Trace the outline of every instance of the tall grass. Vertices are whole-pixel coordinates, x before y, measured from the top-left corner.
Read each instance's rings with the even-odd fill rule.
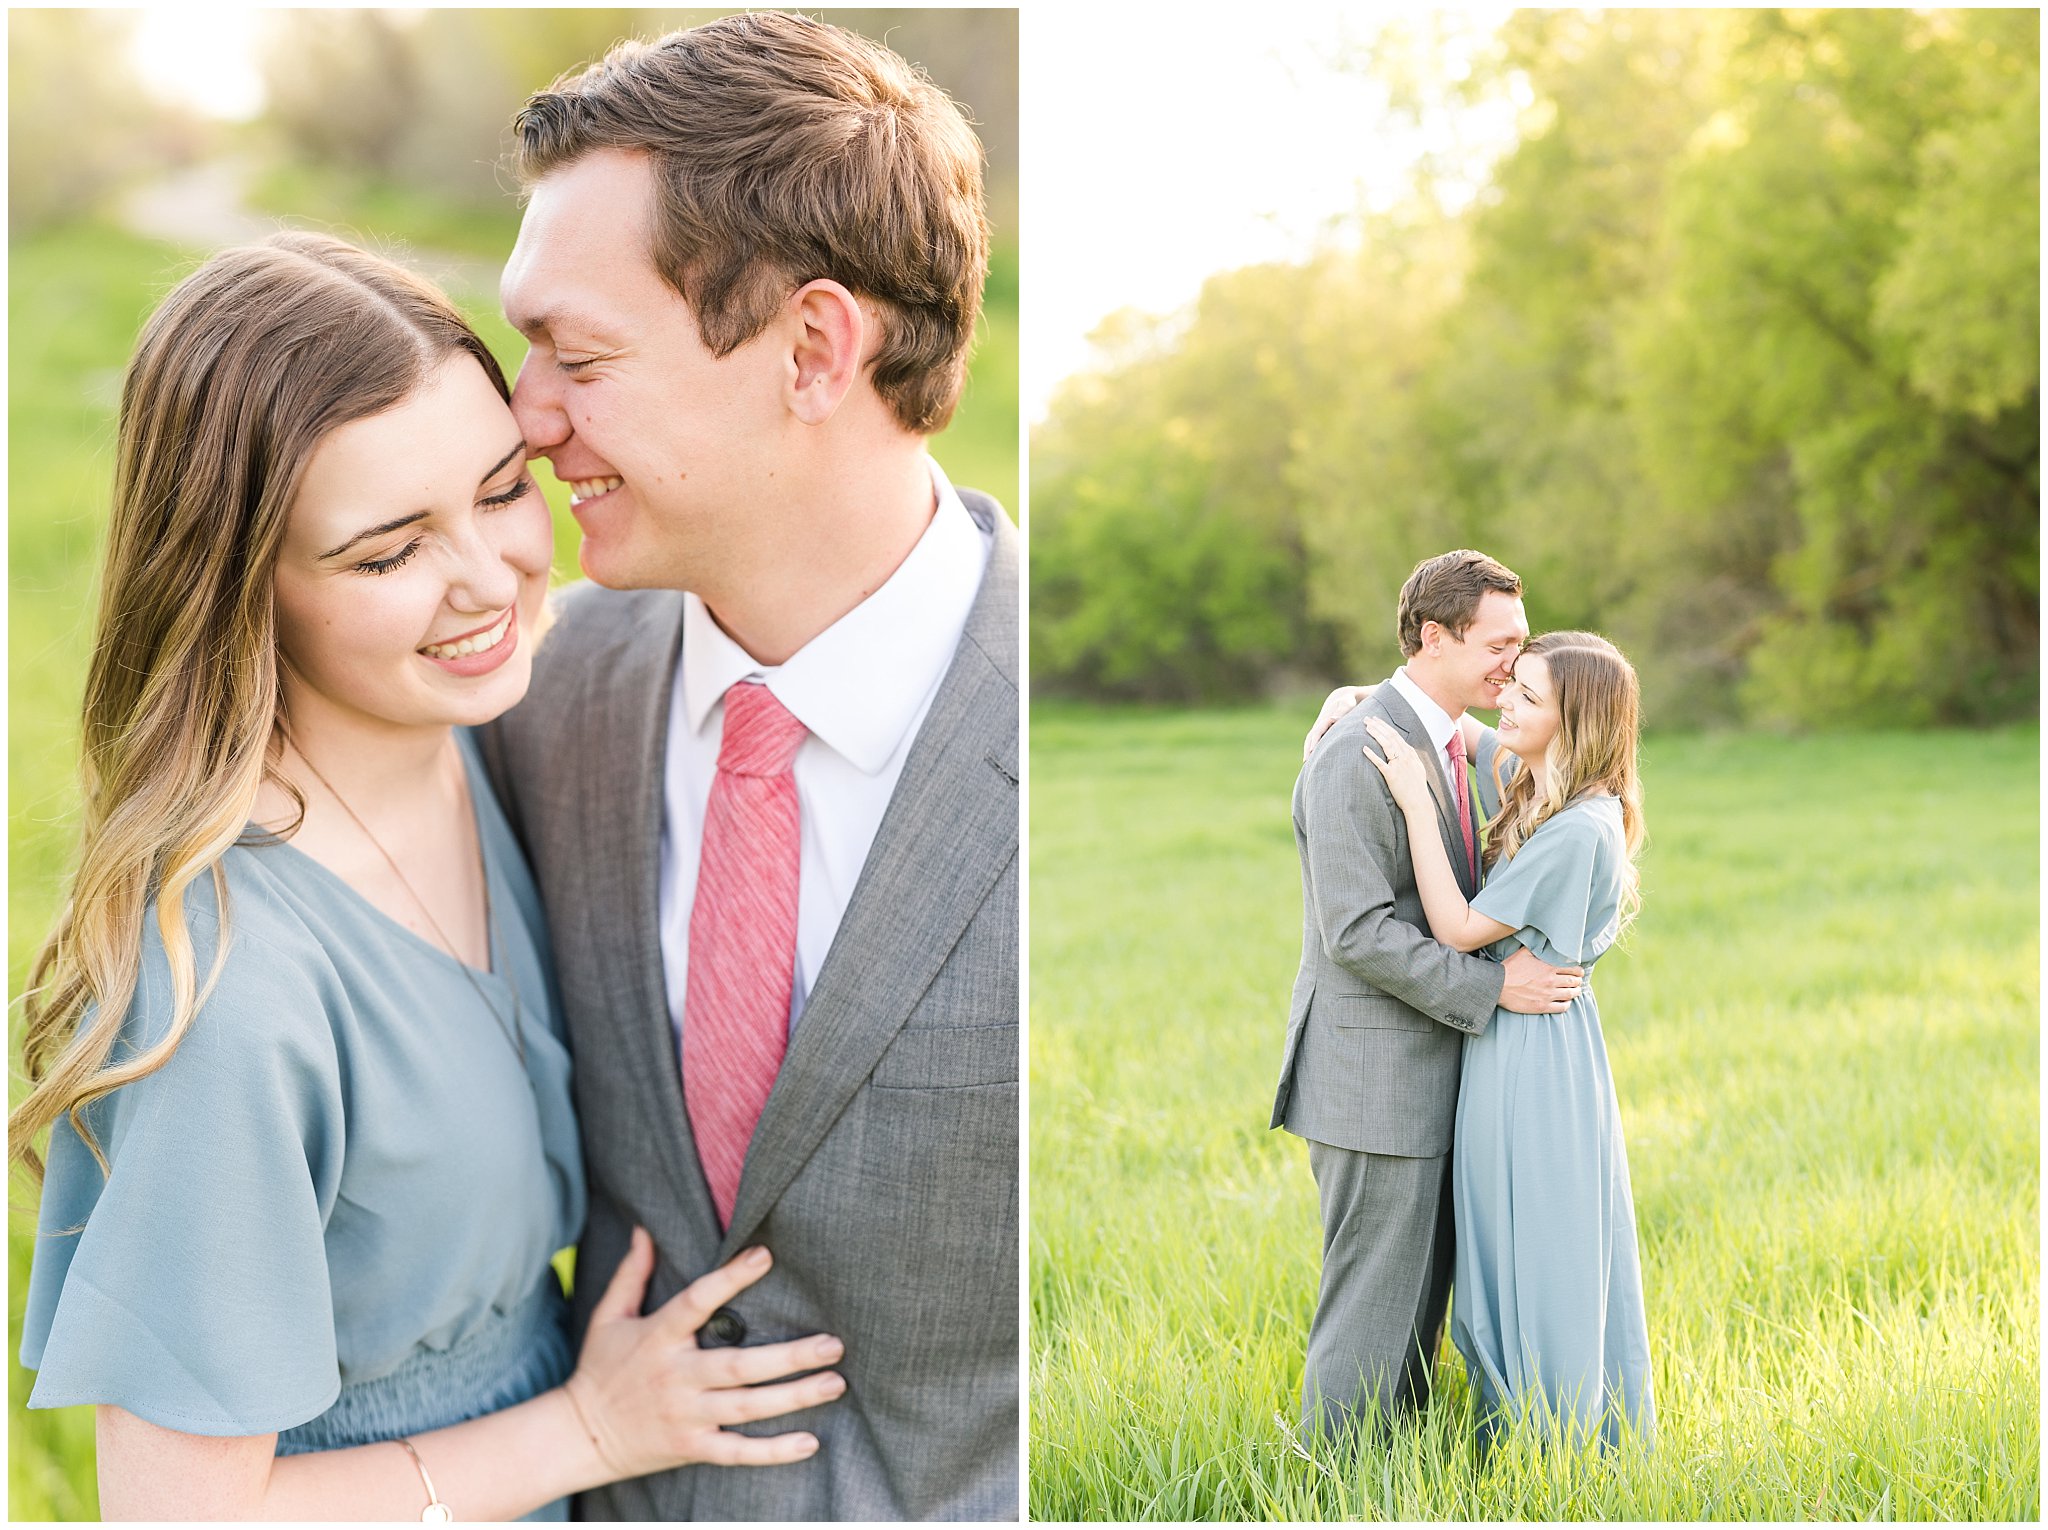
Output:
[[[1266,1128],[1299,942],[1300,890],[1288,806],[1305,711],[1124,715],[1042,707],[1032,719],[1031,1514],[1042,1519],[2038,1519],[2037,733],[1657,738],[1645,749],[1649,826],[1644,912],[1628,944],[1602,962],[1599,987],[1636,1194],[1660,1427],[1655,1449],[1585,1459],[1516,1440],[1475,1461],[1461,1362],[1446,1345],[1436,1406],[1351,1459],[1304,1456],[1292,1443],[1321,1226],[1303,1144]]]

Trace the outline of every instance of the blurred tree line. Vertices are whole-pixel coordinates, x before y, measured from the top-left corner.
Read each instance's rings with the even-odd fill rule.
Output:
[[[649,39],[729,13],[730,8],[595,8],[393,12],[374,10],[279,11],[267,17],[264,56],[271,116],[300,158],[316,163],[343,166],[474,203],[511,195],[510,179],[496,171],[509,157],[511,117],[528,94],[600,57],[621,38]],[[971,112],[988,151],[993,213],[1004,227],[1015,228],[1017,64],[1014,13],[1007,13],[1007,47],[990,47],[993,13],[803,6],[809,13],[881,41],[921,66]]]
[[[136,15],[118,11],[12,11],[9,17],[10,220],[16,234],[87,212],[120,186],[230,146],[250,151],[279,165],[358,177],[367,185],[394,185],[464,210],[517,218],[508,164],[511,119],[525,97],[628,37],[647,38],[712,19],[730,9],[596,8],[501,10],[282,9],[260,17],[260,51],[267,101],[261,120],[239,131],[154,102],[139,86],[127,57]],[[1017,55],[1015,13],[806,7],[810,13],[882,41],[921,66],[971,112],[988,153],[992,219],[1014,240],[1017,197]]]
[[[1526,578],[1535,626],[1605,629],[1638,660],[1652,717],[1664,725],[1975,722],[2032,710],[2038,698],[2039,13],[2028,11],[1517,12],[1474,90],[1527,83],[1521,134],[1480,197],[1453,214],[1422,184],[1410,206],[1366,220],[1355,247],[1213,277],[1190,312],[1159,319],[1120,314],[1096,335],[1099,365],[1065,384],[1032,446],[1032,673],[1040,689],[1108,697],[1213,700],[1382,674],[1398,660],[1392,621],[1399,584],[1418,557],[1461,544],[1491,550]]]
[[[87,213],[118,185],[190,159],[205,139],[205,129],[188,114],[154,104],[143,95],[126,60],[135,13],[60,9],[13,9],[8,12],[9,237]]]

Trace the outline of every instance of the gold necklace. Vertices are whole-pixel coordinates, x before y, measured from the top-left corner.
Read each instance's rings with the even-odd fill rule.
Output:
[[[286,730],[285,737],[313,775],[385,861],[427,921],[445,951],[462,972],[479,999],[515,1051],[523,1071],[528,1067],[521,1020],[522,1009],[518,985],[508,970],[501,978],[512,995],[512,1015],[509,1027],[479,983],[469,964],[465,962],[389,851]],[[482,828],[478,825],[479,866],[486,913],[487,949],[504,945],[497,937],[495,909],[490,890],[488,868],[482,853]],[[469,793],[464,773],[465,797]]]

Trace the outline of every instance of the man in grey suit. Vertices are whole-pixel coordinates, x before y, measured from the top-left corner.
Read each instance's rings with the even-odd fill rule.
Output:
[[[1463,1035],[1482,1032],[1500,1007],[1530,1016],[1562,1012],[1582,979],[1581,968],[1551,968],[1524,949],[1502,965],[1433,941],[1413,876],[1405,823],[1377,769],[1364,756],[1367,718],[1382,717],[1439,767],[1430,777],[1444,841],[1468,898],[1478,891],[1477,818],[1456,723],[1467,707],[1494,707],[1528,631],[1517,575],[1480,553],[1460,549],[1420,563],[1402,587],[1397,622],[1405,665],[1323,735],[1298,778],[1293,799],[1295,837],[1303,868],[1303,948],[1271,1123],[1307,1139],[1325,1227],[1323,1269],[1303,1379],[1304,1438],[1344,1438],[1361,1417],[1386,1419],[1426,1401],[1448,1301],[1455,1250],[1448,1174]]]
[[[568,590],[536,659],[530,695],[487,736],[486,753],[547,902],[575,1065],[592,1205],[573,1300],[580,1333],[640,1225],[657,1247],[649,1307],[751,1244],[768,1247],[774,1268],[704,1326],[703,1344],[766,1344],[821,1332],[844,1339],[845,1396],[807,1412],[734,1427],[756,1436],[808,1429],[820,1448],[794,1465],[684,1467],[581,1496],[580,1517],[659,1520],[992,1519],[1018,1515],[1018,537],[994,500],[950,485],[924,449],[958,398],[987,266],[979,145],[954,103],[887,49],[800,16],[760,12],[633,45],[529,102],[517,125],[528,209],[502,284],[504,309],[531,345],[511,402],[528,444],[570,483],[589,583]]]

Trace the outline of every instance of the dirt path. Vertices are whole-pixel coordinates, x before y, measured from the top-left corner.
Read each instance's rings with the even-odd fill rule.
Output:
[[[276,221],[253,213],[244,205],[248,168],[244,161],[222,158],[178,171],[130,191],[116,206],[122,223],[132,232],[171,243],[204,248],[214,248],[262,237],[276,228]]]
[[[234,156],[211,160],[170,174],[129,191],[115,206],[121,224],[135,234],[192,249],[210,250],[255,240],[295,223],[327,228],[319,218],[295,219],[259,212],[249,207],[247,189],[254,170],[249,160]],[[439,284],[484,296],[494,294],[499,274],[498,262],[407,244],[399,252],[406,265]],[[337,227],[334,231],[348,237],[350,230]]]

